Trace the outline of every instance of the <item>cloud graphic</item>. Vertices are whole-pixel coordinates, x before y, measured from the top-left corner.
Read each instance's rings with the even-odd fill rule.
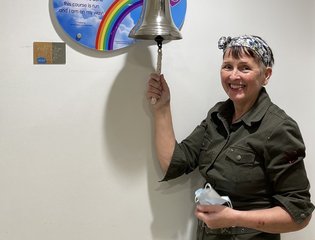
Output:
[[[116,49],[128,46],[129,45],[135,41],[127,36],[129,35],[129,34],[131,30],[135,24],[134,20],[131,16],[131,14],[128,14],[122,22],[117,30],[116,34],[113,48]]]

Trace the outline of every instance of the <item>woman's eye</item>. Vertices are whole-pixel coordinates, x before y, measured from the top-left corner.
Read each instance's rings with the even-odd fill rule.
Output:
[[[241,67],[241,70],[244,71],[249,71],[250,69],[250,67],[246,66]]]
[[[233,69],[232,68],[232,66],[230,65],[224,65],[223,64],[222,69],[229,70]]]

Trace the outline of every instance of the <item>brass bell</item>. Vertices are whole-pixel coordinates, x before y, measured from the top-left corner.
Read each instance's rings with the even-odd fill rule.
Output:
[[[174,40],[181,39],[182,37],[180,32],[177,28],[173,21],[170,9],[170,0],[143,0],[142,12],[140,18],[129,34],[129,37],[137,39],[153,40],[157,40],[161,41],[166,40]]]

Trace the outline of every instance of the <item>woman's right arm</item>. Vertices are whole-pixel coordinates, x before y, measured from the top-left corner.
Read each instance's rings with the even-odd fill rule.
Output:
[[[151,107],[154,119],[155,139],[155,146],[158,158],[160,165],[164,172],[166,172],[170,164],[171,160],[174,150],[176,141],[174,132],[173,127],[171,110],[170,103],[170,93],[169,88],[163,75],[152,73],[149,80],[148,84],[147,95],[147,99],[151,101],[152,97],[153,98],[157,99],[156,103],[151,105]]]

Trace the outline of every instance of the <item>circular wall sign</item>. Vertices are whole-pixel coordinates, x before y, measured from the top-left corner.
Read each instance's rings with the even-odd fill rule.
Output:
[[[126,47],[134,43],[135,39],[128,37],[130,31],[137,22],[140,17],[143,3],[143,0],[53,0],[53,7],[57,20],[62,28],[74,41],[83,46],[101,51],[111,51]],[[183,26],[186,10],[186,0],[170,0],[171,12],[175,24],[179,29]]]

